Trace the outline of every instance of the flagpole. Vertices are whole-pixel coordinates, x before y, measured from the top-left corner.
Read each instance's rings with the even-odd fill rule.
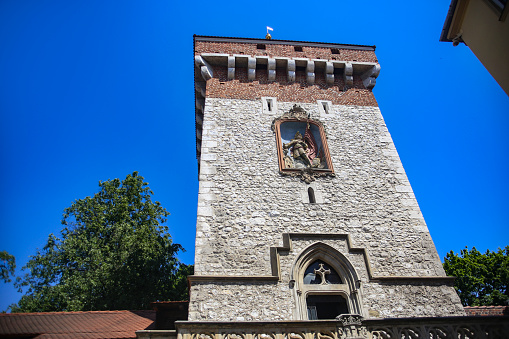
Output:
[[[269,40],[272,38],[270,34],[269,35],[269,30],[272,31],[273,31],[273,28],[272,28],[268,26],[266,26],[267,30],[266,39]]]

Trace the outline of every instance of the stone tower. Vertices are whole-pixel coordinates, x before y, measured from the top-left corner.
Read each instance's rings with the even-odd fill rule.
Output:
[[[450,279],[445,274],[417,202],[372,91],[380,70],[373,46],[253,39],[194,36],[197,152],[199,165],[199,188],[195,264],[195,275],[190,277],[191,293],[189,311],[189,321],[277,321],[333,319],[339,314],[356,314],[366,318],[433,317],[463,315],[463,309]]]

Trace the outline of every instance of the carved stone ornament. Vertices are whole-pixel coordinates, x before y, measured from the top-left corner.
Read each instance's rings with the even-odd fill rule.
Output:
[[[276,139],[278,152],[279,170],[281,174],[301,178],[301,180],[309,184],[318,177],[323,176],[334,176],[332,164],[327,144],[326,135],[323,126],[321,122],[310,118],[310,116],[301,106],[295,105],[289,111],[273,121],[272,128],[276,135]]]
[[[275,339],[275,337],[276,337],[274,333],[270,333],[271,332],[267,333],[258,333],[254,335],[254,338],[257,339]]]
[[[314,171],[311,169],[303,169],[299,171],[290,172],[286,172],[280,171],[280,174],[289,176],[294,177],[300,177],[301,180],[308,184],[309,184],[317,179],[316,178],[324,176],[335,176],[335,174],[333,173],[322,173]]]
[[[213,337],[213,335],[204,333],[198,333],[193,335],[193,339],[212,339]]]
[[[288,112],[284,113],[279,118],[275,118],[272,123],[271,128],[274,132],[276,131],[275,126],[275,124],[279,121],[287,119],[293,120],[302,121],[312,120],[309,113],[306,112],[305,109],[300,106],[296,104],[294,104],[294,105]],[[321,122],[317,120],[312,121],[316,124],[322,126]]]
[[[343,314],[336,317],[336,320],[339,320],[342,324],[343,326],[356,325],[362,325],[362,323],[363,317],[359,315],[355,314]]]
[[[240,334],[232,333],[230,333],[225,336],[225,339],[244,339],[244,335]]]
[[[309,118],[309,114],[307,114],[305,110],[300,106],[296,104],[295,103],[288,113],[284,113],[282,117],[283,118],[290,118],[303,119],[307,119]]]
[[[317,333],[316,334],[316,338],[319,339],[337,339],[337,334],[332,332],[319,332]]]
[[[285,339],[304,339],[306,338],[306,334],[304,333],[297,333],[291,332],[284,336]]]
[[[336,317],[336,320],[340,321],[342,327],[338,327],[338,332],[342,332],[341,335],[341,339],[358,338],[367,338],[369,337],[367,329],[362,323],[363,317],[357,314],[343,314]]]

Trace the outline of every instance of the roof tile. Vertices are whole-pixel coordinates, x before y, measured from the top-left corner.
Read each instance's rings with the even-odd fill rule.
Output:
[[[135,331],[154,328],[155,311],[151,310],[144,310],[142,311],[107,311],[73,312],[29,313],[22,313],[0,314],[0,336],[31,336],[41,339],[56,339],[68,337],[92,339],[101,338],[136,338]]]

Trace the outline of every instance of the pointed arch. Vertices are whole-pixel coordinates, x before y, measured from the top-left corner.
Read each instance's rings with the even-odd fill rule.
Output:
[[[320,242],[316,242],[302,251],[296,259],[293,265],[291,275],[291,279],[294,283],[294,294],[296,302],[296,318],[300,320],[308,320],[312,316],[309,312],[313,313],[311,307],[318,307],[307,305],[313,303],[317,305],[316,300],[321,299],[327,299],[331,302],[335,300],[345,300],[345,305],[336,305],[337,312],[362,315],[360,284],[359,276],[350,261],[341,253],[327,244]],[[304,282],[306,271],[313,264],[318,261],[324,263],[325,267],[330,266],[330,271],[334,270],[340,277],[340,283],[306,284]],[[322,313],[331,315],[330,310]]]

